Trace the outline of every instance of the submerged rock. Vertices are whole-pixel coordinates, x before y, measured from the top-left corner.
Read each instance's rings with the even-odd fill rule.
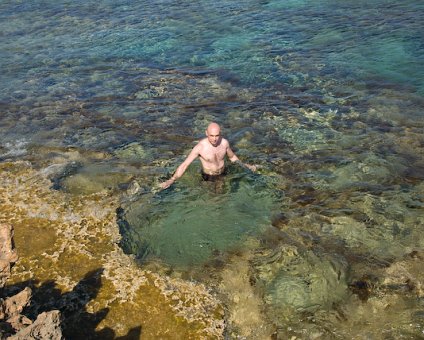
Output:
[[[293,316],[293,312],[311,312],[331,309],[334,304],[344,299],[348,292],[346,278],[346,272],[347,266],[343,261],[330,258],[322,258],[311,252],[300,253],[295,247],[281,247],[271,250],[264,251],[256,257],[253,263],[254,275],[258,286],[263,290],[265,303],[267,304],[268,314],[275,322],[280,323],[284,320]]]
[[[395,262],[385,269],[384,275],[384,279],[382,282],[382,288],[386,290],[395,291],[404,291],[412,293],[418,298],[424,298],[424,280],[422,274],[424,271],[424,251],[420,250],[421,251],[414,250],[399,261]]]
[[[252,285],[249,278],[250,274],[250,261],[252,260],[253,252],[250,248],[257,247],[258,241],[254,238],[247,241],[246,247],[247,249],[239,254],[232,256],[230,261],[226,264],[221,273],[221,281],[219,287],[220,292],[227,296],[226,306],[228,306],[227,318],[228,320],[227,333],[231,334],[231,338],[256,339],[270,339],[273,331],[274,326],[268,321],[263,311],[265,306],[261,297]]]
[[[132,161],[130,160],[137,161],[144,160],[150,156],[149,152],[140,144],[135,142],[122,146],[114,151],[114,154],[117,158]]]
[[[60,190],[76,195],[97,193],[110,190],[116,190],[121,184],[126,183],[130,180],[132,175],[123,171],[122,173],[115,169],[100,165],[91,165],[83,166],[81,165],[78,169],[74,169],[74,171],[65,173],[57,180],[55,182],[54,188]]]

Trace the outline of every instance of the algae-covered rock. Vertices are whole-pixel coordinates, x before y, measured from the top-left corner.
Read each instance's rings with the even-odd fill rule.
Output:
[[[114,151],[114,155],[118,158],[121,159],[137,161],[143,160],[150,156],[150,153],[140,144],[136,142],[134,142],[123,146],[119,148]]]
[[[392,180],[401,174],[405,167],[400,164],[378,157],[372,153],[367,153],[360,158],[363,158],[359,161],[354,161],[338,167],[333,173],[332,180],[328,182],[332,189],[341,190],[361,183],[374,184],[381,184]]]
[[[94,175],[86,173],[81,173],[70,176],[63,180],[62,185],[63,190],[76,195],[81,194],[87,194],[96,193],[107,190],[112,190],[117,188],[119,184],[124,183],[130,180],[131,176],[127,174],[100,174]]]
[[[133,175],[125,171],[120,171],[116,167],[116,169],[100,165],[89,165],[87,166],[82,166],[67,176],[62,176],[56,187],[63,191],[71,193],[75,195],[98,193],[103,191],[116,190],[121,185],[128,183]]]
[[[280,247],[272,251],[265,252],[256,258],[254,262],[254,275],[258,284],[264,292],[264,298],[270,317],[278,322],[291,317],[293,312],[313,312],[322,309],[331,309],[332,305],[344,299],[347,293],[346,272],[347,266],[343,260],[324,257],[320,257],[311,252],[299,253],[295,247]]]

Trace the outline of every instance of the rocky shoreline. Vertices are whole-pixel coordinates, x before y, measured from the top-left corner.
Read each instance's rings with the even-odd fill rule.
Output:
[[[251,238],[244,248],[215,263],[216,268],[204,266],[206,280],[197,280],[164,266],[139,265],[133,256],[125,254],[119,244],[121,240],[118,225],[118,208],[149,180],[140,175],[137,179],[140,186],[128,186],[127,191],[99,190],[70,192],[54,188],[54,178],[73,162],[102,156],[71,150],[45,150],[49,156],[33,161],[8,161],[0,163],[0,225],[7,226],[1,242],[4,248],[2,276],[3,322],[1,338],[28,339],[42,332],[52,339],[151,339],[162,338],[185,339],[221,339],[225,338],[268,339],[272,337],[321,338],[335,334],[346,337],[355,333],[358,325],[365,325],[360,332],[377,338],[383,329],[394,336],[422,334],[423,262],[422,243],[418,228],[410,227],[422,225],[421,214],[423,185],[417,185],[411,195],[416,198],[414,209],[401,216],[402,206],[390,195],[383,197],[368,195],[364,201],[331,201],[330,208],[338,210],[341,204],[357,214],[342,216],[327,216],[314,213],[296,215],[293,208],[290,215],[276,215],[269,230],[259,238]],[[68,174],[67,185],[73,188],[89,182]],[[376,233],[377,226],[392,226],[392,220],[398,221],[392,233]],[[372,210],[373,206],[383,207],[390,215]],[[13,244],[11,240],[12,226],[15,234]],[[20,259],[12,247],[14,242]],[[51,331],[42,327],[51,324]],[[409,202],[408,197],[396,197]],[[213,285],[207,280],[214,276]],[[302,208],[309,203],[302,201]]]
[[[7,264],[2,273],[9,277],[3,291],[3,296],[11,296],[3,303],[17,307],[13,311],[8,307],[3,307],[3,320],[13,327],[3,337],[11,335],[21,340],[20,334],[27,338],[36,332],[48,332],[39,325],[48,324],[57,332],[46,338],[58,339],[62,337],[70,339],[83,338],[116,339],[120,337],[139,338],[142,333],[144,338],[154,338],[158,336],[168,336],[174,338],[222,338],[224,330],[224,309],[218,299],[203,285],[141,269],[131,257],[123,253],[118,244],[120,237],[116,222],[117,199],[108,192],[75,196],[51,189],[51,182],[45,171],[36,169],[28,162],[17,161],[0,163],[0,223],[8,228],[14,227],[15,234],[14,241],[19,257],[18,261],[15,252],[5,246],[5,263],[16,262],[9,276]],[[1,243],[12,245],[10,240]],[[62,319],[60,329],[57,323]]]

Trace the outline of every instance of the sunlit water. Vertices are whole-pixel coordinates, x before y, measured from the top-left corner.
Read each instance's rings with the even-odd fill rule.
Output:
[[[364,337],[415,338],[422,335],[424,308],[422,285],[424,178],[423,95],[424,91],[423,6],[422,1],[237,1],[205,2],[50,1],[0,2],[0,160],[29,159],[36,167],[59,158],[65,149],[76,154],[42,170],[51,175],[53,188],[77,194],[110,190],[125,196],[119,214],[124,249],[135,254],[144,266],[155,260],[174,272],[206,268],[218,277],[228,261],[248,256],[249,282],[261,300],[263,319],[277,337]],[[219,189],[200,181],[197,162],[177,185],[163,192],[156,192],[157,184],[172,173],[212,120],[219,122],[239,157],[260,167],[256,176],[235,168]],[[205,277],[205,282],[213,285],[215,281]]]
[[[235,252],[249,236],[256,237],[261,234],[268,225],[277,207],[279,195],[272,187],[272,183],[265,183],[267,179],[259,175],[238,173],[228,173],[226,178],[215,182],[200,182],[198,173],[183,188],[179,188],[171,192],[162,192],[154,196],[141,197],[127,207],[120,220],[122,232],[125,236],[122,242],[123,246],[128,252],[136,254],[139,259],[146,260],[154,256],[175,268],[186,269],[206,264],[230,252]]]

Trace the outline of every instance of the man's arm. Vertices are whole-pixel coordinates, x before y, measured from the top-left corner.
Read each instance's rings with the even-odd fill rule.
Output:
[[[230,161],[233,163],[239,164],[239,165],[252,171],[256,171],[256,167],[255,165],[251,165],[241,162],[240,160],[235,154],[230,147],[229,145],[227,148],[227,155]]]
[[[181,163],[177,169],[172,177],[168,180],[164,182],[159,185],[162,189],[165,189],[172,185],[175,181],[183,175],[189,165],[199,156],[200,152],[200,146],[198,143],[192,150],[183,163]]]

